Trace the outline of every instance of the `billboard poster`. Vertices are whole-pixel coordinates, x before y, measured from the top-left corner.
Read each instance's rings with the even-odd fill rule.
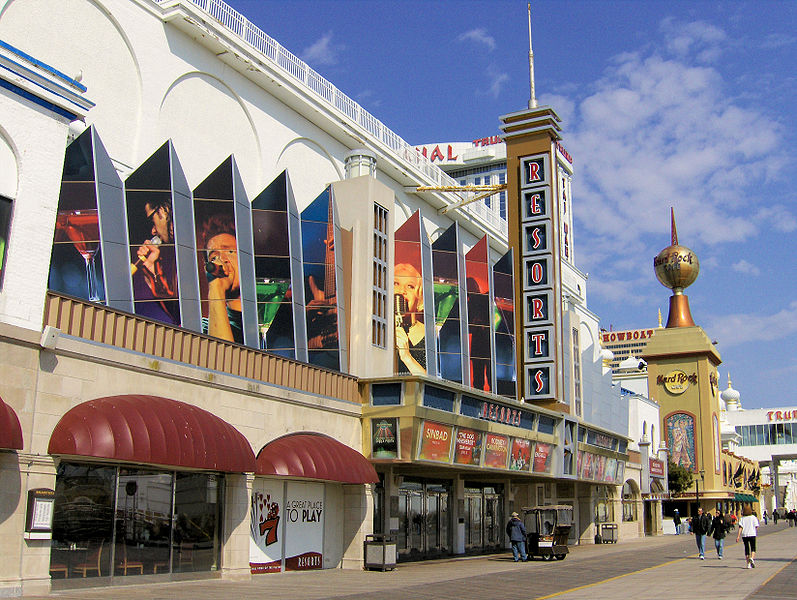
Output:
[[[285,523],[285,570],[289,571],[321,569],[323,564],[323,540],[325,508],[324,503],[324,484],[287,481],[287,485],[284,515]]]
[[[165,143],[127,177],[125,184],[125,197],[130,266],[135,314],[176,326],[181,326],[181,319],[173,200],[175,191],[172,187],[172,164],[170,158],[170,144]]]
[[[396,361],[396,372],[400,374],[425,374],[427,370],[427,355],[425,335],[423,277],[421,242],[420,211],[416,211],[395,233],[394,254],[394,302]]]
[[[463,428],[458,428],[457,432],[454,457],[454,463],[459,464],[478,466],[481,461],[483,433],[474,430]]]
[[[595,455],[593,459],[595,466],[595,471],[594,478],[598,481],[603,481],[606,468],[606,461],[607,457],[600,455]]]
[[[384,418],[372,419],[372,438],[371,459],[395,459],[399,457],[398,446],[398,419],[394,417],[392,418]]]
[[[674,413],[665,418],[665,428],[667,436],[667,442],[671,451],[670,455],[672,462],[694,472],[696,468],[695,459],[695,436],[694,417],[685,413]]]
[[[615,478],[615,482],[624,482],[624,476],[625,462],[618,459]]]
[[[488,467],[506,469],[509,455],[509,441],[508,436],[486,433],[485,447],[484,466]]]
[[[243,325],[238,245],[234,212],[233,187],[231,163],[225,162],[194,189],[194,209],[196,233],[198,268],[203,333],[232,342],[243,344]]]
[[[432,243],[432,252],[435,328],[440,376],[444,379],[462,383],[462,350],[461,343],[459,269],[460,258],[457,227],[455,222]]]
[[[590,480],[594,478],[594,467],[593,463],[594,455],[588,452],[583,452],[582,467],[581,474],[581,478]]]
[[[514,301],[513,256],[511,249],[493,267],[494,301],[494,316],[493,320],[495,337],[496,371],[496,390],[498,394],[514,398],[516,394],[516,377],[514,323],[515,314]]]
[[[606,462],[605,472],[605,476],[603,480],[610,483],[615,482],[614,478],[616,474],[616,466],[617,460],[614,458],[608,458]]]
[[[551,459],[552,455],[551,450],[551,445],[546,443],[537,442],[534,452],[534,458],[533,471],[540,473],[551,473]]]
[[[295,358],[294,327],[292,300],[289,220],[286,172],[283,172],[252,201],[252,221],[259,347],[288,358]]]
[[[530,440],[517,438],[512,438],[512,442],[509,467],[510,470],[521,471],[528,471],[531,464],[531,450],[532,444]]]
[[[308,359],[311,364],[340,370],[340,350],[338,332],[338,316],[334,208],[331,188],[327,187],[301,214],[301,229],[306,306],[305,305],[308,346]]]
[[[418,459],[442,462],[449,462],[452,444],[453,430],[453,426],[441,424],[429,421],[424,421],[421,430],[421,438],[419,444]]]
[[[281,571],[285,513],[284,508],[284,482],[260,478],[256,478],[253,484],[250,513],[250,568],[252,573],[268,573]]]
[[[490,305],[490,295],[488,253],[487,236],[485,235],[466,255],[466,274],[468,329],[471,364],[470,373],[470,386],[480,390],[492,391],[492,352],[491,345],[492,311]]]
[[[71,295],[94,302],[105,302],[104,281],[102,268],[98,205],[97,201],[94,158],[91,130],[87,129],[84,133],[72,142],[66,149],[60,194],[58,203],[48,286],[51,290]]]
[[[580,476],[581,472],[582,461],[584,452],[579,450],[577,453],[577,463],[576,470],[575,472],[577,476]]]

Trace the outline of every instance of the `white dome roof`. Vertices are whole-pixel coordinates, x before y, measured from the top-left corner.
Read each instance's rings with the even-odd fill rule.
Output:
[[[644,361],[631,355],[619,363],[619,369],[631,369],[636,370],[645,365]]]
[[[729,402],[739,402],[740,397],[740,393],[736,390],[732,388],[730,374],[728,374],[728,388],[720,394],[721,399],[727,403]]]

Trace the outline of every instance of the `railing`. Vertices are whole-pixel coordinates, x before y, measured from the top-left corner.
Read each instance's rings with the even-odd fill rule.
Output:
[[[194,366],[323,396],[359,403],[358,381],[355,377],[213,338],[187,330],[148,320],[94,303],[48,292],[46,299],[44,323],[57,328],[67,335]]]
[[[456,186],[457,182],[399,136],[301,60],[222,0],[181,0],[190,3],[201,9],[268,59],[279,69],[289,75],[319,98],[367,131],[395,157],[412,165],[437,186]],[[507,224],[500,216],[489,209],[481,200],[465,206],[461,210],[487,223],[506,236]],[[174,0],[154,0],[161,3]]]

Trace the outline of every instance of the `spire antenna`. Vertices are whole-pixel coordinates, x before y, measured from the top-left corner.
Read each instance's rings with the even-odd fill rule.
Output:
[[[676,226],[674,215],[674,209],[675,208],[671,207],[671,245],[674,246],[678,245],[677,231]]]
[[[532,47],[531,13],[531,4],[529,1],[528,6],[528,22],[529,44],[529,62],[530,84],[530,93],[529,108],[532,109],[537,107],[537,102],[535,90],[534,63],[534,57]]]

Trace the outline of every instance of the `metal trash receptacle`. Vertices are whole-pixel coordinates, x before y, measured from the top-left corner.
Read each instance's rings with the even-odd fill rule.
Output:
[[[603,543],[617,543],[617,539],[618,525],[615,523],[603,523],[601,526],[601,538]]]
[[[394,569],[396,565],[397,551],[397,547],[395,536],[380,534],[371,534],[366,536],[364,543],[364,569],[385,571]]]

